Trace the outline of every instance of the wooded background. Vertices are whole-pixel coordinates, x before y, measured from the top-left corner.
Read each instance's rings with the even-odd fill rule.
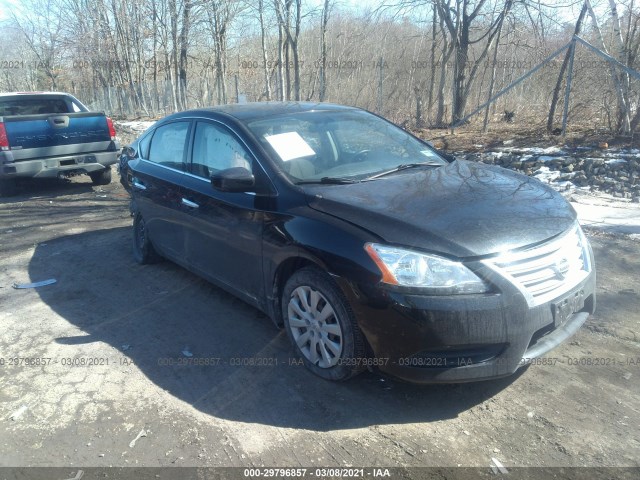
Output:
[[[71,92],[90,107],[120,118],[157,117],[183,109],[244,101],[285,100],[327,101],[363,107],[411,127],[444,128],[459,120],[565,44],[576,34],[629,68],[637,69],[640,40],[640,8],[633,0],[617,1],[465,0],[392,0],[359,4],[335,0],[24,0],[19,3],[3,1],[1,18],[0,91],[54,90]],[[640,122],[640,82],[580,45],[576,46],[568,121],[623,135],[632,135]],[[561,122],[568,56],[564,52],[469,121],[472,126],[521,121],[555,132]]]

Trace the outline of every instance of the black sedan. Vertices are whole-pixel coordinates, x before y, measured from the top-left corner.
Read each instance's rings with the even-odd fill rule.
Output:
[[[140,263],[150,263],[164,257],[191,270],[265,312],[278,325],[285,328],[298,355],[312,372],[326,379],[344,380],[369,367],[415,382],[458,382],[506,376],[542,357],[577,330],[595,309],[595,272],[591,248],[577,222],[575,211],[560,195],[536,180],[504,169],[445,157],[426,143],[383,119],[360,109],[328,104],[300,103],[256,103],[186,111],[163,118],[123,151],[121,177],[132,196],[134,258]]]

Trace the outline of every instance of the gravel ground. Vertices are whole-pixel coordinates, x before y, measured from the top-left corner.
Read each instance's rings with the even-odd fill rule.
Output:
[[[509,468],[530,466],[569,467],[640,467],[640,291],[636,280],[640,265],[640,242],[627,237],[590,233],[598,270],[598,311],[572,340],[550,353],[546,365],[534,365],[510,378],[497,381],[458,385],[420,386],[402,383],[368,372],[346,383],[333,384],[314,377],[296,362],[285,335],[256,310],[168,261],[152,266],[137,266],[130,253],[130,223],[127,194],[118,183],[94,188],[86,178],[30,184],[17,196],[0,202],[0,443],[0,467],[49,466],[65,467],[266,466],[332,466],[481,467],[486,472],[493,457]],[[55,278],[58,283],[34,289],[15,290],[11,285]]]

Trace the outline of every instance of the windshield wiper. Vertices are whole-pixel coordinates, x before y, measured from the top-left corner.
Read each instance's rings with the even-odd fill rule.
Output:
[[[363,180],[371,180],[375,179],[394,173],[408,169],[413,168],[427,166],[443,166],[442,164],[435,162],[423,162],[419,163],[415,163],[401,164],[397,166],[392,169],[370,176]]]
[[[310,180],[303,180],[295,183],[297,185],[310,184],[349,184],[356,183],[359,181],[351,179],[338,177],[323,177],[319,179]]]

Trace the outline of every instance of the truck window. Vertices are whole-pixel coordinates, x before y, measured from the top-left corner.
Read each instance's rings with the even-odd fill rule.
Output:
[[[15,98],[13,99],[0,99],[0,116],[23,115],[48,114],[58,114],[71,113],[64,99],[28,98]]]

